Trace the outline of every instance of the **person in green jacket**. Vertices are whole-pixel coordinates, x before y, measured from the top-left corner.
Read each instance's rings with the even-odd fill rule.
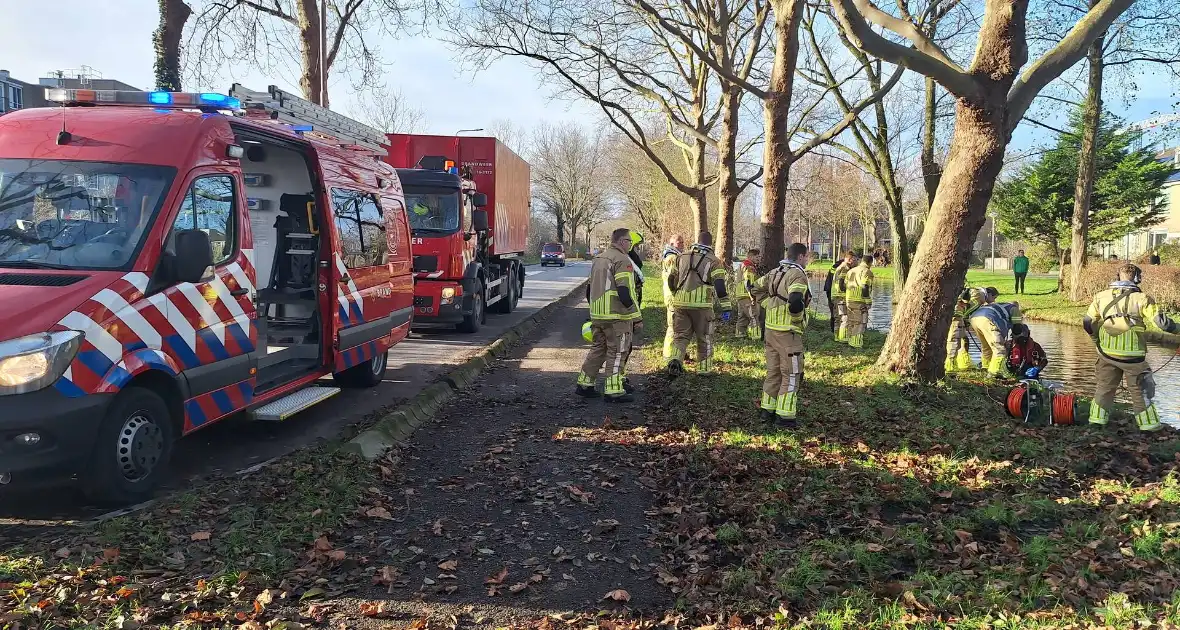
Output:
[[[1019,250],[1013,260],[1013,270],[1015,278],[1015,293],[1020,294],[1025,293],[1025,281],[1029,268],[1029,260],[1025,254],[1024,250]]]

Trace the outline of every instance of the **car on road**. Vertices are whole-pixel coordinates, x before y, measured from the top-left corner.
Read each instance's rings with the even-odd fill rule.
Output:
[[[384,163],[383,133],[275,88],[259,93],[235,85],[230,94],[48,89],[47,99],[63,107],[23,109],[0,118],[0,484],[33,485],[73,478],[94,501],[124,503],[146,499],[164,475],[176,439],[243,412],[254,420],[281,421],[342,391],[316,381],[330,375],[338,386],[373,387],[384,380],[387,351],[409,334],[414,298],[409,226],[401,184],[393,168]]]
[[[543,266],[555,265],[564,267],[566,263],[566,256],[563,244],[557,243],[547,243],[542,245],[540,259],[540,265]]]

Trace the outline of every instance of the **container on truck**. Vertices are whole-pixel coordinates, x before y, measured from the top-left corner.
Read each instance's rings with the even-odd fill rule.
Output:
[[[235,85],[229,94],[48,89],[46,98],[62,107],[21,110],[0,118],[0,481],[29,485],[73,477],[92,498],[121,502],[144,499],[164,474],[175,440],[241,411],[257,420],[280,421],[341,391],[316,381],[332,374],[336,385],[370,387],[382,382],[388,349],[408,335],[413,301],[410,237],[401,187],[394,170],[382,161],[384,134],[273,87],[260,93]]]
[[[489,137],[388,134],[388,163],[395,167],[404,188],[414,251],[414,325],[425,327],[452,326],[469,333],[478,331],[485,321],[487,312],[509,313],[515,309],[523,291],[526,277],[523,262],[529,231],[530,180],[529,165],[497,139]]]

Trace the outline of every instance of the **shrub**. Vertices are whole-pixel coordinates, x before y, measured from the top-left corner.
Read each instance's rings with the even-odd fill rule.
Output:
[[[1172,313],[1180,312],[1180,267],[1170,265],[1148,266],[1140,265],[1143,275],[1142,289],[1168,311]],[[1084,268],[1081,280],[1082,296],[1084,301],[1089,302],[1095,294],[1107,288],[1116,277],[1118,269],[1126,263],[1122,261],[1096,261],[1089,264]],[[1070,282],[1070,275],[1066,274],[1067,289]]]
[[[1050,247],[1042,244],[1036,244],[1028,247],[1026,253],[1030,260],[1030,271],[1033,273],[1047,273],[1057,268],[1058,264],[1058,260]]]

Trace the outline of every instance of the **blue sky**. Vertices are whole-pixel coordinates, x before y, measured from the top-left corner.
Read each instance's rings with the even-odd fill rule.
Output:
[[[32,83],[49,71],[90,66],[104,75],[148,90],[153,83],[151,34],[158,22],[157,0],[0,0],[0,69],[8,69],[14,77]],[[552,88],[541,84],[535,71],[517,60],[502,60],[478,76],[461,70],[452,58],[454,54],[442,44],[424,37],[377,40],[388,67],[384,82],[417,102],[426,113],[426,131],[448,134],[460,129],[486,127],[499,119],[530,127],[541,121],[556,123],[573,119],[584,124],[598,124],[592,110],[585,106],[552,101]],[[269,77],[241,67],[232,73],[227,67],[215,89],[224,90],[236,81],[258,91],[273,83],[297,93],[297,76]],[[347,113],[356,98],[349,81],[341,77],[330,82],[333,108]]]

